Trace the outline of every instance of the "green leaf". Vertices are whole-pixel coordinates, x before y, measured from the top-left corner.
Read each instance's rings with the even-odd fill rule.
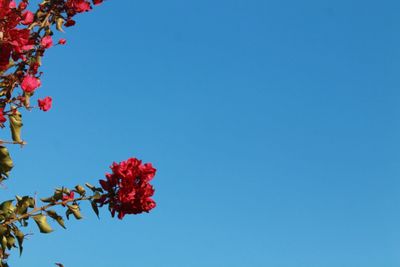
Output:
[[[101,198],[101,194],[99,192],[95,192],[95,193],[92,197],[93,200],[97,200]]]
[[[39,229],[41,233],[49,233],[53,231],[51,227],[48,223],[47,221],[47,217],[46,216],[42,214],[37,214],[39,215],[32,216],[32,217],[38,226]]]
[[[69,221],[69,217],[72,213],[73,212],[69,209],[67,209],[66,212],[66,216]]]
[[[79,220],[83,218],[80,212],[80,209],[78,205],[76,204],[72,204],[74,205],[66,205],[68,206],[68,210],[72,213],[77,220]]]
[[[9,173],[13,167],[13,163],[7,148],[3,146],[0,146],[0,174],[7,177],[9,176]]]
[[[12,108],[12,113],[9,117],[11,132],[13,141],[20,143],[22,143],[23,140],[21,138],[21,129],[23,125],[22,122],[22,116],[20,112],[15,108]]]
[[[45,198],[43,198],[39,199],[43,202],[48,203],[52,203],[57,202],[57,201],[62,199],[63,195],[63,189],[57,188],[56,188],[54,193],[53,196]]]
[[[4,252],[6,250],[7,246],[7,239],[4,235],[3,237],[2,235],[1,246]]]
[[[56,218],[57,223],[63,228],[66,229],[64,220],[62,220],[64,219],[60,216]]]
[[[15,247],[15,237],[11,235],[7,237],[7,247],[9,250],[13,247]]]
[[[22,231],[21,232],[18,228],[14,230],[14,234],[17,240],[20,254],[21,255],[23,251],[23,241],[25,237],[25,236]]]
[[[85,188],[83,186],[79,185],[75,186],[75,188],[76,192],[82,196],[84,196],[86,192]]]
[[[17,199],[17,204],[16,213],[19,214],[23,214],[27,212],[28,208],[34,208],[35,202],[35,201],[32,197],[26,196],[22,197],[16,197]]]
[[[13,204],[13,200],[7,200],[9,201],[5,201],[0,204],[0,211],[7,217],[11,216],[15,212],[16,208]]]
[[[47,213],[49,216],[50,217],[57,221],[58,224],[65,229],[66,229],[64,221],[62,217],[63,216],[58,215],[54,210],[48,210]]]
[[[41,201],[46,203],[55,202],[53,197],[50,197],[46,198],[40,198]]]
[[[93,201],[91,201],[91,206],[97,217],[99,218],[99,210],[96,203]]]
[[[0,235],[2,236],[6,235],[6,232],[7,234],[9,230],[7,226],[1,225],[0,226]]]

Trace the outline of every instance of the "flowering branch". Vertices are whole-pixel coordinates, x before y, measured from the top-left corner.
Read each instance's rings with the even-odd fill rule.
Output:
[[[52,103],[52,97],[38,99],[37,106],[31,105],[31,99],[40,86],[43,73],[39,71],[43,57],[48,49],[54,46],[53,39],[55,30],[63,32],[63,27],[70,27],[76,24],[74,16],[79,13],[90,11],[94,5],[102,4],[103,0],[43,0],[35,12],[28,11],[29,0],[20,0],[18,5],[14,0],[0,0],[0,128],[5,128],[5,124],[8,120],[12,140],[0,140],[0,182],[8,178],[14,165],[8,150],[4,145],[18,144],[22,146],[26,144],[21,135],[23,125],[21,112],[38,108],[43,111],[51,110]],[[146,213],[155,208],[156,204],[152,197],[154,193],[154,188],[150,183],[156,172],[151,163],[144,163],[134,157],[119,163],[114,163],[111,167],[112,173],[106,174],[106,178],[99,181],[99,187],[88,184],[75,186],[74,189],[62,188],[57,188],[51,197],[40,199],[44,204],[38,207],[35,197],[27,196],[20,197],[0,203],[0,267],[8,266],[7,259],[11,250],[17,247],[22,254],[24,240],[26,236],[21,229],[27,226],[30,219],[35,222],[41,233],[49,233],[53,231],[48,221],[48,217],[52,219],[65,229],[64,217],[53,209],[65,208],[65,216],[68,220],[71,215],[76,219],[82,219],[79,204],[83,201],[89,201],[95,214],[99,217],[99,208],[107,206],[113,218],[117,214],[118,218],[122,219],[128,214],[135,214]],[[60,38],[56,45],[66,45],[66,39]]]

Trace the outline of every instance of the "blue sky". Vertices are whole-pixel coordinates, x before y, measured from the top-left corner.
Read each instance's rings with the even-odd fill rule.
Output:
[[[83,206],[85,220],[68,222],[66,231],[54,225],[55,233],[48,235],[35,234],[26,241],[24,254],[20,259],[15,253],[10,260],[11,266],[51,266],[55,262],[63,262],[66,267],[109,266],[180,267],[394,267],[400,265],[400,168],[399,81],[400,59],[399,15],[400,1],[288,0],[118,1],[109,0],[93,12],[78,17],[78,26],[67,30],[68,45],[51,49],[44,60],[43,86],[36,92],[39,97],[52,95],[55,107],[48,113],[34,112],[24,114],[24,136],[29,144],[24,149],[12,148],[15,166],[3,196],[38,193],[41,197],[51,194],[52,188],[62,185],[70,186],[87,181],[94,183],[106,173],[110,164],[134,156],[153,163],[159,171],[155,179],[157,208],[151,214],[127,217],[122,221],[111,218],[104,208],[99,221],[88,206]]]

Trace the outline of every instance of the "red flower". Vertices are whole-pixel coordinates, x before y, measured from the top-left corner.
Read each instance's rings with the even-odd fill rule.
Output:
[[[84,0],[68,0],[66,3],[66,7],[70,8],[73,12],[79,13],[83,12],[88,11],[91,9],[90,3]]]
[[[21,24],[26,25],[27,25],[31,24],[34,20],[34,14],[30,11],[25,11],[22,15],[23,22],[22,20]]]
[[[104,1],[102,0],[93,0],[93,4],[96,5],[98,5],[102,3]]]
[[[63,195],[62,200],[63,201],[73,200],[74,198],[74,192],[72,191],[68,194]]]
[[[64,25],[66,27],[70,27],[75,25],[76,23],[74,20],[70,19],[68,19]]]
[[[113,217],[117,211],[118,214],[118,218],[121,219],[127,214],[138,214],[144,212],[148,212],[156,206],[156,204],[152,198],[154,191],[153,186],[149,183],[155,175],[156,171],[150,163],[144,164],[139,160],[135,158],[131,158],[118,164],[114,162],[111,167],[113,174],[106,174],[106,180],[100,180],[100,184],[107,193],[102,196],[99,200],[100,206],[107,204]]]
[[[59,38],[58,44],[63,45],[67,44],[66,43],[66,39],[62,38],[60,40]]]
[[[43,99],[39,99],[38,101],[38,105],[41,110],[46,112],[47,111],[51,109],[52,103],[52,98],[50,97],[46,97]]]
[[[12,49],[11,45],[5,44],[1,44],[0,42],[0,70],[4,71],[5,70],[8,68],[10,60],[11,52],[12,54]]]
[[[0,0],[0,17],[4,17],[9,11],[9,5],[10,1],[8,0]]]
[[[4,115],[4,108],[0,108],[0,123],[3,123],[7,121],[7,120]]]
[[[21,84],[21,88],[26,92],[28,93],[32,92],[39,87],[40,87],[41,83],[39,79],[33,76],[29,75],[28,75],[26,76],[25,76]]]
[[[41,41],[41,46],[46,49],[47,49],[53,46],[53,41],[51,36],[50,35],[46,35],[48,36],[43,37]]]
[[[18,6],[19,9],[21,10],[25,10],[27,8],[28,4],[27,2],[20,2]]]
[[[13,0],[11,2],[10,0],[9,7],[11,9],[17,8],[16,7],[16,2]]]

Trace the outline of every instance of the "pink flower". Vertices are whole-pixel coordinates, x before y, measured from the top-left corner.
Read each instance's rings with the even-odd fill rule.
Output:
[[[74,192],[72,191],[68,194],[63,195],[62,200],[63,201],[69,201],[74,199]]]
[[[12,9],[16,8],[16,2],[13,0],[9,3],[9,8]]]
[[[27,10],[28,11],[25,11],[22,15],[23,22],[22,20],[21,24],[26,25],[27,25],[31,24],[34,20],[34,15],[31,11]]]
[[[62,38],[60,40],[59,38],[58,44],[63,45],[67,44],[66,43],[66,39]]]
[[[43,37],[41,41],[41,46],[46,49],[47,49],[53,46],[53,41],[51,36],[50,35],[46,35],[48,36]]]
[[[38,99],[38,105],[41,110],[46,112],[47,111],[51,109],[52,105],[52,98],[50,97],[46,97],[43,99]]]
[[[32,92],[36,89],[41,86],[41,80],[33,76],[29,75],[28,75],[26,76],[25,76],[21,84],[21,89],[28,93]]]

